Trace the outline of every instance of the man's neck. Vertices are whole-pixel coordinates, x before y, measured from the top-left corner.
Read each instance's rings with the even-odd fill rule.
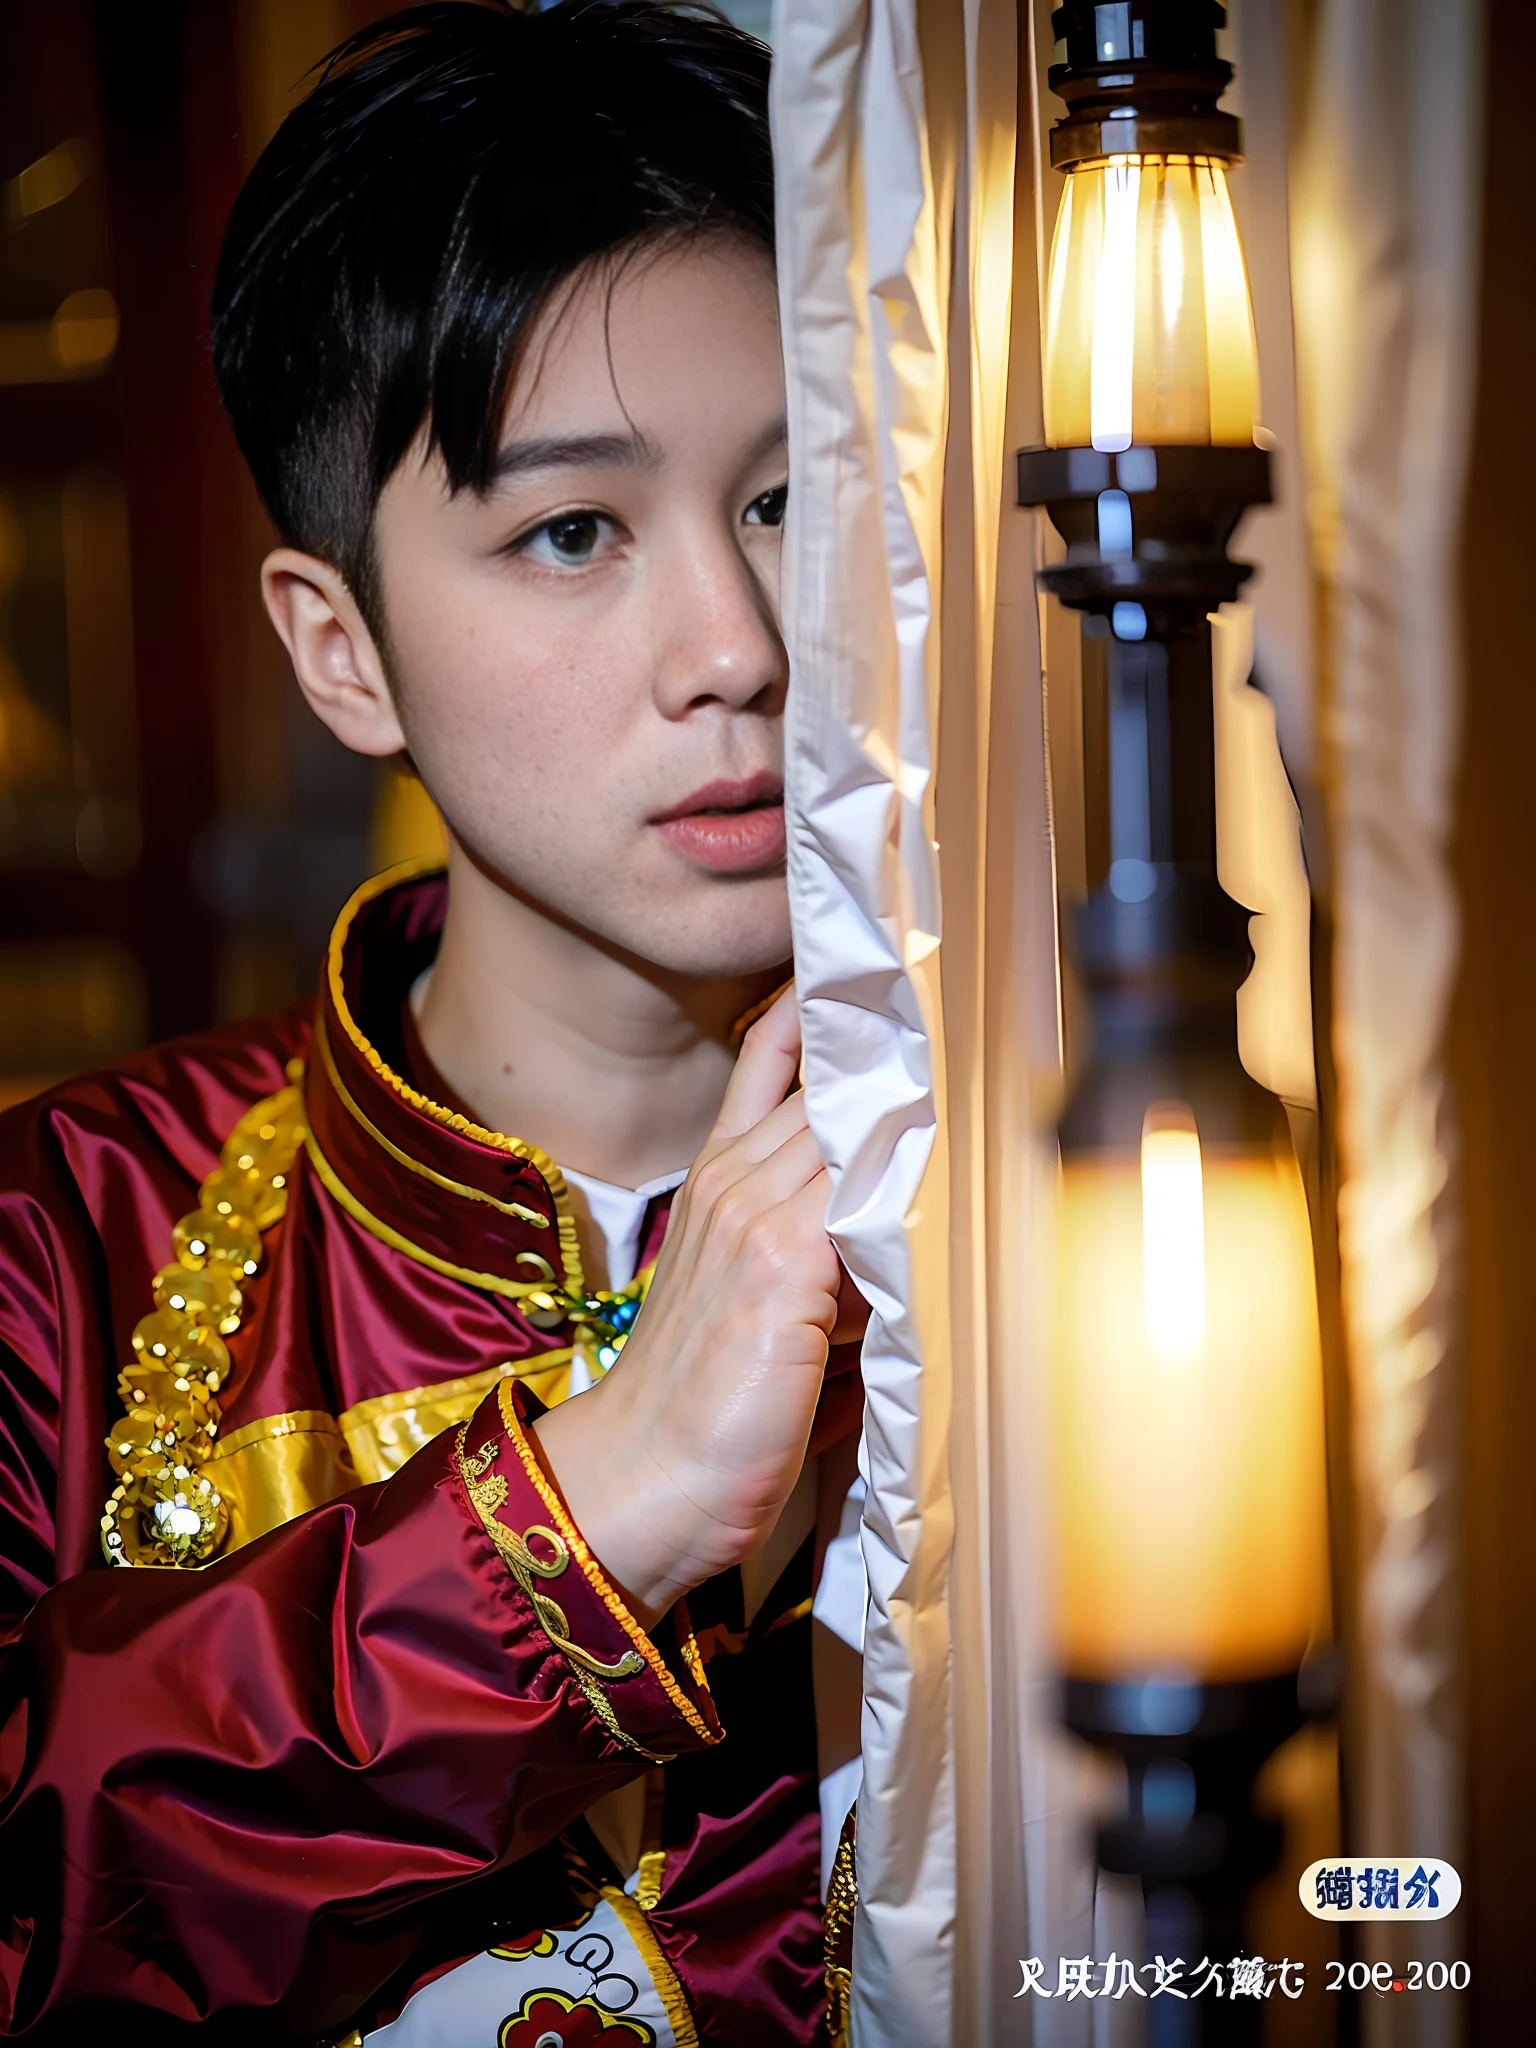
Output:
[[[423,1046],[442,1076],[486,1125],[537,1145],[562,1165],[618,1185],[634,1188],[691,1163],[713,1123],[735,1060],[731,1026],[774,982],[774,977],[708,982],[667,974],[558,923],[487,876],[456,845],[451,852],[448,904],[437,963],[411,1000]]]

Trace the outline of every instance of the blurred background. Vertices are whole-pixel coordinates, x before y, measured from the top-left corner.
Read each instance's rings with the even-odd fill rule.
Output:
[[[291,104],[297,81],[342,36],[389,9],[347,0],[239,0],[239,4],[91,5],[85,0],[12,0],[0,18],[0,867],[0,1093],[6,1101],[156,1037],[287,1002],[309,983],[330,916],[372,864],[391,785],[371,764],[348,755],[303,709],[257,598],[256,568],[272,537],[217,401],[208,356],[208,304],[222,225],[243,176]]]
[[[217,401],[208,355],[208,305],[223,223],[243,177],[330,48],[399,5],[333,0],[4,0],[0,35],[0,1106],[157,1038],[278,1006],[308,991],[337,908],[367,873],[435,841],[436,821],[416,784],[347,753],[304,708],[258,600],[257,565],[274,539]],[[769,0],[742,0],[728,10],[745,28],[766,31]]]

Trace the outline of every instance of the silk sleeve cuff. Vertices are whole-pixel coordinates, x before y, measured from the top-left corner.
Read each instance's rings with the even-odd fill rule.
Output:
[[[640,1626],[589,1550],[543,1471],[526,1433],[519,1387],[509,1378],[487,1397],[457,1435],[455,1460],[470,1506],[544,1635],[568,1667],[571,1683],[613,1742],[651,1762],[667,1762],[677,1751],[720,1742],[722,1734],[684,1603],[680,1602],[658,1626],[659,1642]]]

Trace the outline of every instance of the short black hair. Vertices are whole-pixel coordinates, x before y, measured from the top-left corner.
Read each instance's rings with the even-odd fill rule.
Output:
[[[213,356],[221,395],[270,516],[284,541],[328,560],[341,572],[376,632],[384,627],[371,541],[380,492],[424,427],[455,491],[489,487],[508,385],[532,324],[565,280],[601,256],[679,234],[734,231],[772,253],[772,168],[767,115],[768,49],[705,9],[636,0],[564,0],[540,13],[523,12],[507,0],[436,0],[384,19],[338,46],[254,167],[232,208],[213,296]]]

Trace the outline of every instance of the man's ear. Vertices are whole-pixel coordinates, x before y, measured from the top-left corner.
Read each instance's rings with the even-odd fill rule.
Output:
[[[267,555],[261,570],[262,595],[270,618],[289,655],[302,692],[316,714],[348,749],[367,756],[387,757],[404,751],[406,744],[379,650],[345,581],[331,565],[316,557],[284,546]]]

